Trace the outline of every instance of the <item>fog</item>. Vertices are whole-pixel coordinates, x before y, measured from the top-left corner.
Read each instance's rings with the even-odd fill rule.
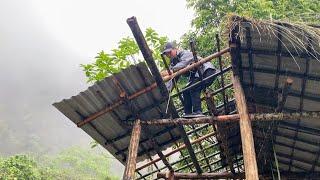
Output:
[[[65,1],[59,0],[55,1],[33,0],[28,1],[22,0],[0,0],[0,82],[1,86],[0,95],[0,155],[12,155],[18,153],[32,152],[39,153],[53,153],[72,145],[79,145],[88,146],[92,139],[51,105],[53,103],[76,94],[90,86],[86,83],[86,78],[80,67],[81,63],[93,63],[94,56],[101,50],[109,51],[116,46],[117,41],[123,37],[131,35],[130,30],[125,21],[127,17],[136,16],[142,29],[149,27],[153,28],[162,35],[166,35],[172,40],[177,39],[188,30],[192,13],[186,10],[184,1],[122,1],[115,2],[98,0],[92,1]]]

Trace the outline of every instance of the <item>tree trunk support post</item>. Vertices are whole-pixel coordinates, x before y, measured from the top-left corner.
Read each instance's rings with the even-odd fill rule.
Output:
[[[238,112],[240,117],[240,121],[239,121],[241,137],[243,154],[245,170],[246,179],[251,180],[258,180],[258,171],[254,143],[253,134],[246,101],[244,91],[241,85],[239,74],[239,60],[241,55],[240,52],[240,40],[238,34],[238,26],[235,26],[231,33],[231,38],[229,42],[230,50],[231,62],[232,60],[233,75],[232,79],[233,83],[235,98]]]
[[[138,150],[140,137],[141,132],[141,128],[140,119],[137,119],[134,124],[132,131],[129,148],[127,161],[123,177],[124,180],[131,180],[135,179],[135,176],[136,162]]]

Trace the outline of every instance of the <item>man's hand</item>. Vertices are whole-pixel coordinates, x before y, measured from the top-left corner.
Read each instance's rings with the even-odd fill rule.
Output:
[[[164,70],[162,71],[161,72],[161,76],[164,77],[169,75],[169,74],[168,70]],[[171,71],[170,71],[171,73],[173,72]]]

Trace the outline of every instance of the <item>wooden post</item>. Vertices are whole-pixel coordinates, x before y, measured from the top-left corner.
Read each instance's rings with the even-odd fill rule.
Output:
[[[247,180],[258,180],[258,171],[254,144],[253,135],[250,118],[249,117],[247,105],[243,88],[242,88],[239,75],[240,69],[240,48],[241,43],[239,37],[238,31],[239,27],[235,26],[231,33],[230,45],[230,54],[232,63],[233,73],[232,81],[233,81],[234,92],[236,103],[237,109],[240,117],[240,121],[239,121],[241,137],[242,145],[243,156],[245,169],[245,175]]]
[[[134,124],[132,131],[129,148],[127,161],[123,177],[124,180],[131,180],[135,179],[136,160],[137,156],[141,131],[140,119],[137,119]]]
[[[249,117],[247,106],[244,93],[238,76],[234,76],[233,78],[233,82],[235,94],[236,103],[238,112],[240,117],[240,122],[239,120],[240,127],[242,146],[244,160],[246,179],[250,180],[254,180],[258,179],[258,171],[255,152],[253,136],[250,118]]]

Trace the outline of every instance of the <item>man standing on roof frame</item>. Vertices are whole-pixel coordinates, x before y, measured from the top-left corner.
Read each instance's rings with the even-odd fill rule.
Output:
[[[183,96],[184,102],[183,101],[184,111],[184,117],[188,118],[199,117],[204,116],[202,112],[200,95],[202,90],[206,88],[212,84],[215,78],[204,81],[198,85],[188,90],[183,92]],[[173,42],[167,42],[162,53],[163,54],[170,58],[170,67],[171,72],[175,72],[179,70],[184,68],[195,61],[193,53],[187,50],[181,50],[176,48]],[[216,70],[210,62],[206,62],[199,67],[198,70],[190,71],[187,73],[189,81],[186,87],[190,86],[201,80],[201,74],[203,79],[209,76],[215,74]],[[169,91],[173,90],[172,89],[172,80],[165,83]],[[164,76],[168,75],[168,71],[162,71],[160,75]]]

